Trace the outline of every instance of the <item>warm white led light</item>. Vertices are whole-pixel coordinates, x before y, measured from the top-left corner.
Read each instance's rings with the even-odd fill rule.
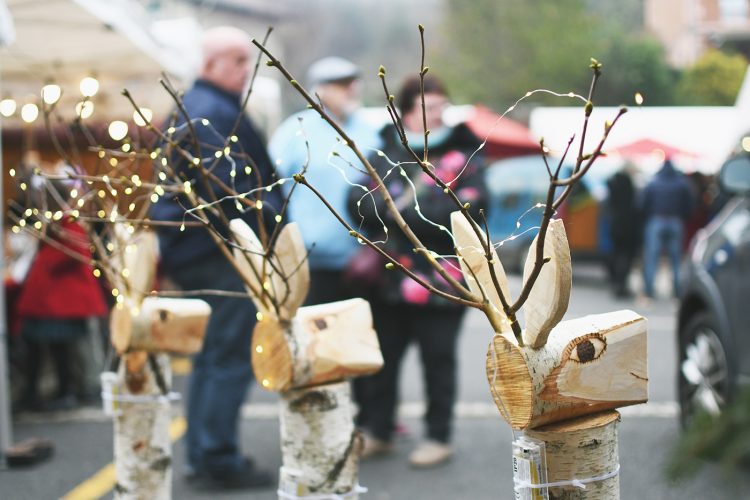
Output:
[[[133,119],[136,125],[141,126],[141,127],[146,125],[146,120],[145,122],[143,118],[144,116],[149,123],[152,120],[153,114],[152,110],[148,108],[142,107],[144,108],[140,108],[140,115],[138,111],[133,111]],[[143,116],[142,118],[141,113]]]
[[[0,100],[0,114],[5,117],[9,117],[13,115],[16,111],[17,105],[15,100],[10,98],[5,98],[7,99]]]
[[[86,77],[81,80],[79,87],[81,94],[86,97],[92,97],[98,92],[99,88],[99,83],[97,79],[92,77]]]
[[[111,138],[118,141],[123,139],[127,136],[128,132],[128,125],[124,121],[117,120],[110,122],[108,129],[109,134]]]
[[[89,101],[83,101],[76,104],[76,114],[82,119],[87,119],[93,114],[94,110],[94,106],[93,102]]]
[[[21,117],[24,122],[28,123],[32,123],[37,119],[39,114],[39,110],[37,105],[33,103],[25,103],[21,109]]]
[[[48,84],[43,87],[41,92],[42,98],[45,103],[49,105],[53,105],[60,99],[61,95],[61,89],[59,85],[53,84]]]

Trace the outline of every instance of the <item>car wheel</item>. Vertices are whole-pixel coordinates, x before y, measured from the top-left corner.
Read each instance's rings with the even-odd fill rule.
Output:
[[[701,312],[689,320],[680,335],[680,358],[678,378],[678,391],[681,414],[681,424],[686,428],[697,413],[719,414],[730,398],[731,392],[730,366],[725,346],[720,336],[711,315],[706,312]]]

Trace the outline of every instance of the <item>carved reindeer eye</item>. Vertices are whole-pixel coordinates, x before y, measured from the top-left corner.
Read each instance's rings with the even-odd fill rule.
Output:
[[[169,311],[162,309],[158,310],[159,319],[162,323],[166,322],[170,319],[170,315]]]
[[[324,330],[329,326],[324,318],[316,318],[312,321],[315,327],[318,331]]]
[[[598,359],[606,349],[606,341],[603,337],[597,336],[593,336],[577,340],[570,354],[570,359],[579,363],[587,363]]]

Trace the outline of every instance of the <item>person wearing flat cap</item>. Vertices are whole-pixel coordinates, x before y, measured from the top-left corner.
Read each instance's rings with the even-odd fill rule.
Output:
[[[331,126],[312,109],[306,109],[287,118],[274,133],[269,144],[269,150],[279,176],[288,177],[300,172],[306,167],[305,175],[307,179],[348,223],[358,226],[348,213],[347,202],[350,183],[359,181],[364,168]],[[341,224],[311,191],[302,187],[295,191],[289,202],[289,219],[298,223],[309,254],[311,284],[306,306],[351,298],[353,293],[343,281],[343,269],[361,245],[348,235]],[[326,110],[365,154],[380,144],[377,127],[364,120],[360,111],[360,70],[354,63],[339,57],[327,57],[314,62],[308,69],[305,84],[312,95],[317,95]],[[284,187],[289,190],[294,183],[285,183]]]

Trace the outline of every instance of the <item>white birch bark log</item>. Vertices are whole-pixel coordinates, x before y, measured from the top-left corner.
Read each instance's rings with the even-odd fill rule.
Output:
[[[595,478],[605,478],[585,483],[585,489],[574,485],[561,486],[549,488],[549,500],[616,500],[620,499],[619,476],[618,426],[620,419],[619,413],[615,411],[606,412],[568,420],[540,428],[527,430],[525,435],[546,442],[547,483],[551,483],[576,479],[580,481]]]
[[[170,422],[170,407],[168,401],[156,401],[162,393],[157,383],[155,375],[147,362],[145,351],[124,355],[118,374],[123,399],[134,398],[150,398],[154,401],[144,403],[123,401],[118,402],[119,414],[115,417],[114,430],[114,459],[116,475],[116,483],[114,489],[115,498],[122,500],[167,500],[171,498],[172,458],[169,430]],[[168,354],[154,354],[167,388],[171,388],[171,372]]]
[[[308,496],[338,498],[342,496],[353,499],[358,499],[358,464],[362,446],[362,439],[353,422],[349,383],[345,381],[332,384],[291,390],[282,393],[280,420],[282,457],[283,463],[280,472],[280,499]]]

